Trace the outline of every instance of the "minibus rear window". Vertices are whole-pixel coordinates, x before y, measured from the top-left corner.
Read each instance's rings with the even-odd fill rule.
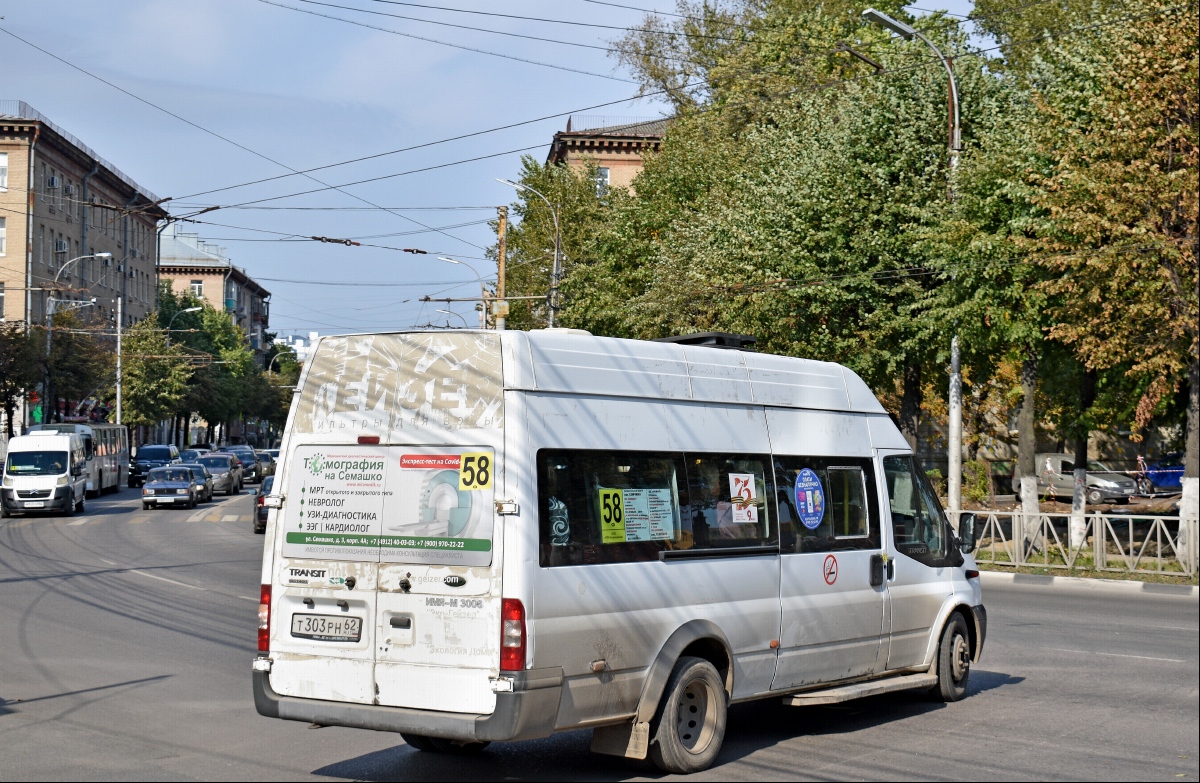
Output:
[[[65,473],[69,462],[67,453],[56,451],[31,451],[27,452],[10,452],[6,462],[5,471],[7,475],[18,476],[38,476],[59,475]]]

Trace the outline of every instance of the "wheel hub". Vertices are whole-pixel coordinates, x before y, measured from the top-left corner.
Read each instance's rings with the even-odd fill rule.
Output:
[[[696,680],[688,684],[679,702],[676,718],[676,730],[679,741],[688,751],[695,752],[703,751],[710,739],[712,731],[706,716],[711,706],[713,696],[704,681]]]
[[[964,679],[969,672],[971,660],[969,645],[966,639],[961,635],[955,635],[951,655],[951,673],[954,680],[958,682]]]

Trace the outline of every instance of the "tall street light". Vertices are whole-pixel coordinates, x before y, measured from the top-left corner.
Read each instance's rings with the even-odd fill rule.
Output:
[[[962,448],[962,390],[960,366],[959,340],[956,333],[952,338],[951,349],[951,368],[949,388],[948,455],[948,490],[950,511],[957,527],[961,501],[962,472],[961,468]],[[869,8],[861,14],[864,19],[892,31],[907,41],[917,37],[934,52],[945,68],[949,83],[949,165],[951,178],[957,165],[961,144],[959,98],[951,61],[926,37],[914,28],[875,9]],[[953,199],[952,184],[949,191]]]
[[[488,298],[484,281],[482,277],[473,266],[460,260],[442,256],[437,256],[438,260],[455,265],[461,265],[467,268],[476,276],[481,288],[481,297],[482,305],[480,320],[480,328],[486,329],[486,315]]]
[[[53,293],[58,289],[61,275],[69,266],[79,261],[91,258],[100,259],[111,259],[113,254],[106,252],[97,253],[84,255],[70,259],[60,266],[50,287],[51,295],[47,298],[46,317],[46,374],[44,386],[45,398],[43,405],[43,422],[48,421],[49,407],[53,399],[51,384],[51,347],[53,323],[53,318],[56,311],[56,300]]]
[[[528,191],[536,195],[546,203],[551,212],[555,229],[554,261],[551,279],[551,286],[547,297],[549,309],[548,328],[554,328],[556,324],[557,296],[561,273],[561,235],[560,226],[556,210],[546,196],[530,186],[504,179],[495,180],[518,190]]]
[[[201,311],[204,307],[193,307],[185,309],[176,312],[169,321],[165,330],[166,336],[166,346],[169,347],[170,343],[170,333],[174,320],[180,315],[187,313],[192,313]]]

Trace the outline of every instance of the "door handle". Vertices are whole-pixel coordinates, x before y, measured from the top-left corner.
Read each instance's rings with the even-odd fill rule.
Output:
[[[871,556],[870,565],[870,585],[873,587],[879,587],[884,584],[885,576],[885,564],[884,555],[880,554],[875,554]],[[890,567],[890,562],[886,564]]]

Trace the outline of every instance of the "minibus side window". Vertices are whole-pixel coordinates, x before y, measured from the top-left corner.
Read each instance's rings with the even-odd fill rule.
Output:
[[[874,472],[869,458],[780,456],[775,459],[775,470],[779,489],[777,493],[780,523],[781,551],[787,553],[828,552],[880,548],[879,516]]]
[[[681,510],[687,508],[687,490],[682,455],[668,453],[544,450],[538,453],[539,525],[539,560],[542,567],[656,560],[664,548],[691,548],[693,541]]]
[[[884,458],[884,467],[890,502],[896,547],[899,552],[928,565],[935,566],[941,565],[946,556],[947,533],[948,525],[936,495],[924,477],[914,469],[911,456],[889,456]]]
[[[777,541],[771,508],[775,504],[767,502],[773,492],[773,479],[768,483],[770,459],[765,456],[690,454],[686,455],[691,503],[690,526],[696,548],[714,548],[770,545]]]

